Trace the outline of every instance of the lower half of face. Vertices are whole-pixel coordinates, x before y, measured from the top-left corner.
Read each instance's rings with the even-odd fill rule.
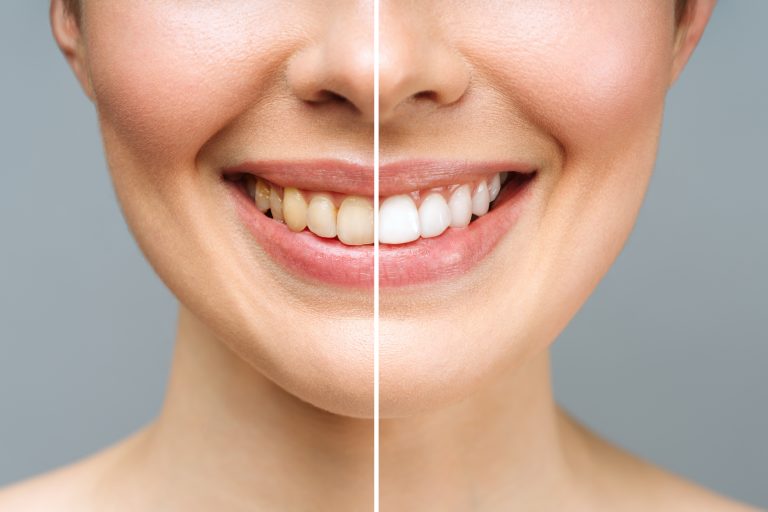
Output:
[[[154,0],[129,5],[94,1],[84,9],[88,66],[116,191],[129,225],[149,261],[176,296],[228,346],[283,388],[308,402],[335,413],[368,417],[372,411],[373,355],[372,336],[373,222],[379,217],[381,308],[381,403],[384,416],[414,413],[454,401],[548,345],[582,304],[621,249],[633,225],[651,174],[670,65],[673,33],[673,2],[587,0],[576,7],[561,1],[472,2],[382,2],[381,153],[380,210],[373,212],[372,12],[350,2],[331,2],[321,9],[316,2],[229,2],[223,8]]]
[[[477,236],[456,239],[453,251],[472,263],[446,279],[410,286],[381,288],[381,405],[383,417],[422,412],[459,400],[505,371],[512,371],[548,347],[580,308],[620,252],[633,227],[653,169],[666,91],[669,84],[674,34],[674,2],[641,1],[615,2],[595,0],[572,2],[523,0],[514,2],[426,2],[442,12],[443,31],[435,27],[471,72],[462,101],[438,110],[412,105],[411,116],[381,129],[384,160],[404,153],[421,158],[469,159],[508,163],[509,169],[531,174],[518,192],[515,180],[507,180],[491,210],[468,226]],[[396,11],[382,19],[396,25]]]
[[[132,3],[85,2],[83,17],[87,62],[113,183],[128,225],[158,275],[182,303],[211,329],[219,340],[288,392],[318,407],[343,415],[371,416],[373,399],[372,246],[351,244],[352,256],[342,253],[345,246],[335,237],[323,238],[278,221],[280,211],[293,220],[294,208],[290,203],[290,187],[300,187],[309,200],[307,177],[332,166],[359,176],[357,188],[345,195],[329,190],[331,207],[340,207],[339,198],[367,196],[358,211],[346,212],[351,238],[371,196],[372,125],[359,120],[347,104],[318,104],[299,98],[285,77],[296,61],[303,67],[309,36],[319,38],[333,21],[345,14],[365,27],[356,37],[365,37],[371,30],[366,11],[349,13],[346,1],[320,9],[316,2],[227,2],[226,6],[152,0]],[[273,186],[272,211],[260,211],[254,200],[257,174]]]

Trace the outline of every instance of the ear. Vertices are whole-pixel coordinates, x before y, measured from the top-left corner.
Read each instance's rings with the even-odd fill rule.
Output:
[[[50,22],[54,39],[67,60],[81,86],[88,97],[93,100],[93,89],[85,62],[85,52],[80,24],[73,13],[67,7],[64,0],[51,0],[50,9]]]
[[[677,80],[702,36],[716,4],[717,0],[689,0],[676,30],[672,69],[672,78],[670,86]]]

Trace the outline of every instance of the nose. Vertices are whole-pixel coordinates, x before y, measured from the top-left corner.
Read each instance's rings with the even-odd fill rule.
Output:
[[[393,119],[409,105],[429,104],[435,106],[449,105],[459,100],[467,90],[470,77],[469,68],[460,55],[440,39],[429,18],[421,17],[417,20],[400,12],[385,12],[383,6],[380,19],[379,70],[379,105],[380,123],[384,124]],[[337,17],[336,21],[328,24],[323,36],[293,56],[288,64],[287,79],[293,94],[302,100],[317,105],[339,105],[349,109],[366,122],[374,122],[374,69],[373,18],[361,15],[352,23],[349,17]]]
[[[374,115],[374,65],[373,16],[365,12],[358,15],[348,13],[344,16],[333,16],[333,21],[326,23],[323,34],[292,57],[288,64],[287,79],[293,94],[303,101],[317,105],[337,105],[348,109],[368,123],[372,123]]]
[[[438,18],[431,16],[409,16],[395,9],[385,10],[382,5],[379,63],[379,103],[380,123],[384,124],[397,117],[399,112],[407,113],[409,106],[421,105],[446,106],[458,101],[466,92],[470,78],[469,68],[459,52],[453,49],[442,40],[437,22]]]

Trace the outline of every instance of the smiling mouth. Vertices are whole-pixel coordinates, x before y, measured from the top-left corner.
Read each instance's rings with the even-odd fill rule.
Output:
[[[530,166],[512,162],[476,162],[409,161],[381,166],[379,186],[379,284],[385,287],[417,285],[462,276],[487,256],[514,225],[531,195],[538,171]],[[222,176],[239,217],[260,247],[275,262],[298,277],[337,286],[368,289],[374,285],[374,238],[373,173],[371,168],[334,160],[305,162],[274,161],[246,163],[223,170]]]
[[[379,243],[390,245],[406,244],[422,238],[432,238],[440,236],[450,228],[463,229],[492,210],[503,188],[522,186],[533,174],[504,171],[470,183],[457,183],[380,198],[379,217]],[[290,231],[298,233],[306,230],[321,238],[336,239],[344,245],[354,246],[374,244],[374,207],[372,198],[329,191],[321,192],[277,185],[265,179],[249,173],[238,173],[225,177],[237,186],[240,192],[248,196],[258,211],[274,221],[285,224]]]

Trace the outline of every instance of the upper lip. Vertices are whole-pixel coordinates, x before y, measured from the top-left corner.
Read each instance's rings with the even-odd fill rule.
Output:
[[[491,175],[502,172],[532,173],[537,169],[533,166],[524,162],[503,160],[487,161],[425,160],[416,160],[397,161],[380,166],[379,177],[379,196],[387,196],[455,184],[469,183],[483,179],[487,179]]]
[[[247,161],[223,170],[224,175],[242,173],[252,174],[283,187],[295,187],[303,190],[331,192],[372,197],[374,190],[374,177],[373,166],[360,164],[348,161],[331,159],[296,161],[270,160]],[[535,166],[525,162],[508,160],[474,161],[416,159],[396,161],[380,165],[379,172],[379,195],[384,197],[454,184],[468,183],[486,178],[494,173],[505,172],[531,173],[536,170]]]

